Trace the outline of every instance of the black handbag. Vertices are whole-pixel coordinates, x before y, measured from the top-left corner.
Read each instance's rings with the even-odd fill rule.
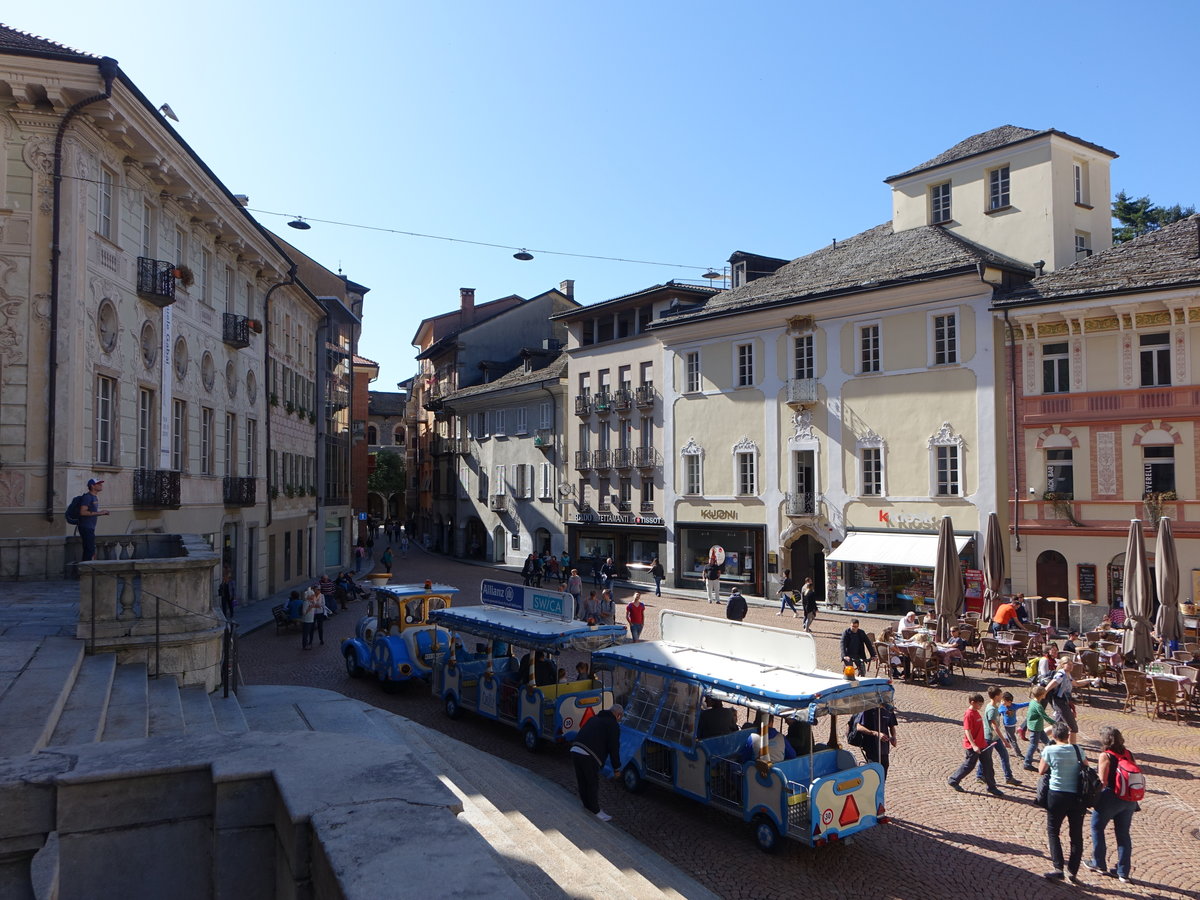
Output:
[[[1043,774],[1038,778],[1034,802],[1035,806],[1045,809],[1048,805],[1050,773],[1048,772]]]
[[[1096,770],[1086,764],[1078,747],[1073,745],[1080,765],[1079,776],[1079,792],[1080,798],[1085,808],[1093,808],[1096,804],[1102,789],[1102,783]]]

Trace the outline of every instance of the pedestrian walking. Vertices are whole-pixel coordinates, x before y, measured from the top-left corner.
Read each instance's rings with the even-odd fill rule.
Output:
[[[793,595],[794,589],[794,585],[791,576],[790,569],[784,569],[784,576],[779,589],[779,596],[781,600],[781,606],[777,616],[781,616],[786,608],[790,607],[794,617],[799,619],[800,615],[797,609]]]
[[[583,725],[571,747],[570,753],[575,769],[578,792],[583,806],[603,821],[609,821],[612,817],[601,809],[599,798],[599,774],[606,761],[611,763],[614,781],[621,779],[620,744],[620,724],[624,711],[622,704],[615,704],[608,709],[600,712]]]
[[[227,621],[232,622],[235,603],[236,589],[231,570],[225,566],[222,575],[222,580],[218,588],[218,593],[221,609]]]
[[[329,613],[325,598],[318,585],[313,588],[313,592],[315,596],[315,604],[313,625],[320,644],[324,646],[324,625]],[[311,647],[312,642],[312,638],[310,633],[309,643]]]
[[[1079,730],[1072,699],[1073,681],[1068,666],[1060,665],[1054,672],[1053,678],[1046,685],[1046,693],[1047,703],[1053,710],[1057,721],[1066,723],[1069,727],[1071,744],[1076,742]]]
[[[1050,880],[1066,880],[1075,885],[1081,884],[1078,873],[1082,857],[1083,823],[1086,808],[1080,792],[1080,771],[1087,762],[1081,751],[1071,740],[1071,728],[1065,721],[1059,721],[1054,726],[1053,743],[1042,751],[1039,775],[1049,774],[1049,789],[1046,809],[1047,817],[1047,839],[1053,868],[1043,875]],[[1061,827],[1065,818],[1068,825],[1069,853],[1065,863],[1061,841]]]
[[[734,585],[727,603],[726,618],[735,621],[743,621],[748,612],[748,603],[740,592],[740,588]]]
[[[720,603],[720,587],[721,567],[711,556],[703,571],[703,577],[705,584],[709,603]]]
[[[1028,703],[1017,704],[1012,693],[1005,690],[1001,695],[1000,709],[1004,732],[1011,746],[1014,757],[1022,757],[1022,752],[1018,739],[1017,715],[1020,710],[1027,707]]]
[[[1049,743],[1049,736],[1046,731],[1052,724],[1045,711],[1044,704],[1046,693],[1046,688],[1040,684],[1032,689],[1031,698],[1026,708],[1025,730],[1028,742],[1024,757],[1024,769],[1031,771],[1036,771],[1036,767],[1032,764],[1033,756],[1038,747]]]
[[[604,591],[612,592],[616,571],[616,567],[612,557],[608,557],[601,568],[602,584]]]
[[[391,547],[390,546],[386,548],[381,556],[380,563],[389,576],[392,574],[393,558]]]
[[[1111,726],[1101,726],[1100,733],[1101,754],[1097,766],[1102,790],[1092,814],[1090,825],[1093,849],[1092,856],[1085,864],[1089,869],[1103,874],[1107,872],[1105,831],[1109,822],[1113,823],[1117,848],[1117,861],[1113,872],[1122,884],[1130,881],[1132,844],[1130,832],[1133,815],[1139,808],[1138,802],[1144,794],[1145,780],[1131,753],[1127,750],[1120,730]]]
[[[336,584],[326,575],[322,575],[319,580],[317,587],[323,598],[325,603],[327,616],[332,616],[337,612],[338,608],[336,597]]]
[[[655,597],[661,597],[661,585],[665,575],[663,567],[659,559],[655,557],[650,567],[650,572],[655,584]]]
[[[963,717],[963,737],[964,761],[948,780],[948,785],[957,791],[962,791],[961,782],[971,770],[982,763],[982,775],[988,792],[996,796],[1004,796],[995,783],[991,755],[992,745],[987,742],[984,735],[983,717],[981,712],[985,702],[983,695],[976,693],[969,696],[969,705]]]
[[[529,553],[523,565],[521,574],[522,574],[524,586],[532,586],[534,577],[535,559],[534,554]]]
[[[305,592],[303,601],[302,624],[302,650],[306,650],[311,648],[314,633],[316,625],[316,614],[318,609],[323,608],[323,602],[318,591],[311,585]]]
[[[570,574],[567,579],[565,587],[568,593],[570,593],[574,599],[574,613],[576,618],[582,618],[582,579],[579,574],[577,569],[571,569]]]
[[[1004,728],[1001,706],[1002,689],[994,685],[987,689],[988,701],[983,709],[984,731],[985,740],[994,747],[1000,761],[1001,767],[1006,783],[1010,785],[1021,784],[1014,778],[1008,753],[1009,743]],[[977,780],[984,781],[981,763],[977,768]]]
[[[410,543],[406,533],[401,535],[400,544],[401,554],[403,558],[407,559]]]
[[[600,618],[600,601],[597,594],[594,590],[590,592],[588,597],[584,604],[582,617],[583,621],[595,624],[599,624]]]
[[[81,496],[78,511],[78,517],[77,528],[80,535],[82,546],[82,561],[90,561],[95,558],[97,517],[110,515],[110,511],[99,509],[98,497],[103,489],[104,480],[90,479],[87,484],[87,492]]]
[[[803,630],[809,632],[818,612],[817,597],[816,591],[811,576],[806,578],[800,590],[801,606],[803,613]]]
[[[598,624],[609,625],[615,624],[615,603],[610,590],[603,590],[600,595],[599,602],[599,611]]]
[[[635,642],[639,641],[644,625],[645,605],[641,598],[641,592],[635,592],[630,602],[626,605],[625,613],[632,640]]]
[[[867,633],[861,630],[858,618],[853,618],[848,628],[844,630],[841,639],[841,654],[844,664],[856,666],[860,676],[865,677],[866,673],[867,660],[874,658],[876,651],[872,641]]]

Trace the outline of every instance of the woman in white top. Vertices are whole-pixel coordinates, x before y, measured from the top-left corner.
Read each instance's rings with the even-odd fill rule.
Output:
[[[310,586],[305,592],[303,601],[302,614],[302,650],[310,649],[312,642],[318,609],[324,609],[324,601],[322,595],[316,590]]]

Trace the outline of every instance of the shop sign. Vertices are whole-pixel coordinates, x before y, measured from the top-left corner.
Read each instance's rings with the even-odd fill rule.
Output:
[[[940,522],[940,517],[912,515],[900,513],[893,514],[885,510],[879,510],[878,517],[880,522],[891,527],[903,529],[937,530]]]
[[[623,525],[628,526],[661,526],[665,524],[664,520],[661,516],[653,515],[643,515],[612,513],[581,512],[576,515],[576,522],[583,524]]]
[[[701,519],[718,520],[737,520],[739,516],[738,510],[711,509],[700,509],[699,514]]]

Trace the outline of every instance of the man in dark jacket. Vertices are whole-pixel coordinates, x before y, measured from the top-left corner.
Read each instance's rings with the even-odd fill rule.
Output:
[[[748,603],[742,595],[739,588],[735,586],[732,591],[727,604],[726,615],[728,619],[736,621],[742,621],[745,617],[748,611]]]
[[[623,706],[615,704],[609,709],[603,710],[583,725],[571,747],[570,754],[574,764],[579,795],[584,806],[603,821],[609,821],[612,817],[600,808],[599,797],[599,773],[606,759],[611,763],[615,780],[621,779],[620,746],[620,722],[623,717]]]
[[[841,640],[841,653],[844,663],[857,665],[860,676],[866,677],[866,661],[875,656],[875,649],[867,633],[861,630],[859,620],[856,618],[851,620],[851,626],[844,631]]]

